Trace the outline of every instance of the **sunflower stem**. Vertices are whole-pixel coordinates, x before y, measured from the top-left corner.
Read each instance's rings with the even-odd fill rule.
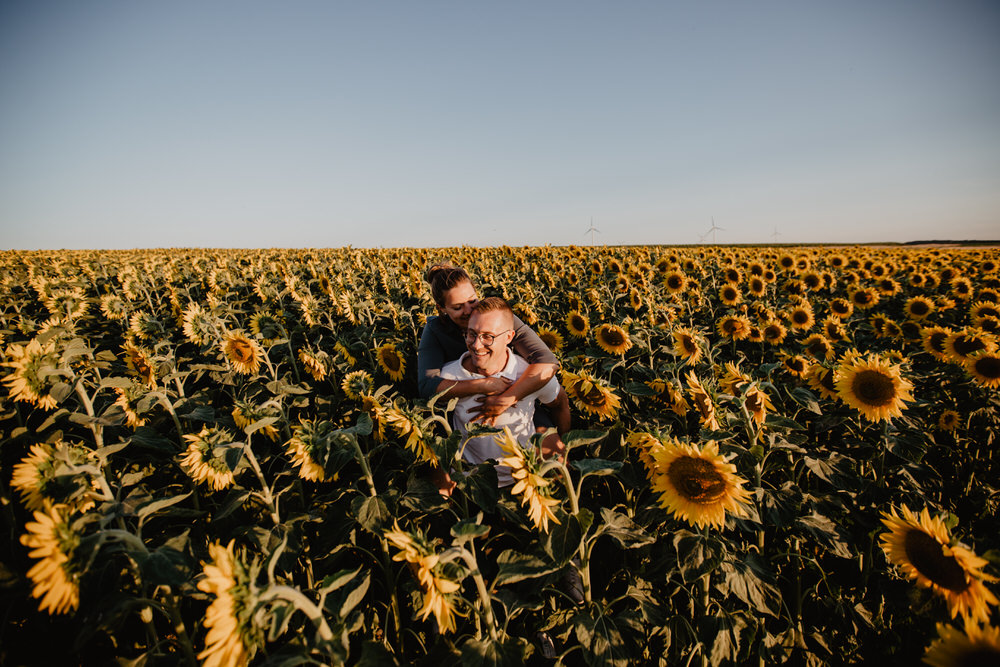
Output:
[[[301,382],[301,379],[297,363],[296,362],[294,352],[290,344],[290,340],[286,341],[286,346],[289,352],[291,364],[295,378],[297,383]]]
[[[243,449],[245,454],[261,484],[264,499],[270,507],[271,518],[276,527],[281,524],[277,500],[273,495],[270,488],[265,479],[259,464],[254,453],[250,441],[252,437],[248,434],[246,442]]]
[[[84,389],[79,379],[74,384],[74,389],[83,404],[88,416],[94,419],[96,415],[95,414],[92,401]],[[103,448],[103,427],[100,427],[92,421],[89,426],[94,436],[96,445],[98,449]]]
[[[325,643],[333,643],[334,636],[327,623],[321,609],[317,607],[315,603],[297,589],[293,587],[281,585],[271,585],[257,598],[261,603],[279,599],[294,604],[297,609],[301,611],[315,624],[318,636]]]
[[[457,554],[465,563],[470,570],[478,592],[484,621],[488,627],[490,637],[494,642],[499,641],[499,637],[495,620],[492,610],[492,598],[489,593],[479,568],[474,552],[463,547],[458,547],[459,551]]]
[[[180,645],[188,664],[193,665],[197,665],[197,659],[195,655],[190,637],[187,632],[186,627],[177,605],[177,596],[173,595],[170,587],[165,585],[164,589],[165,595],[163,605],[169,617],[179,641]]]

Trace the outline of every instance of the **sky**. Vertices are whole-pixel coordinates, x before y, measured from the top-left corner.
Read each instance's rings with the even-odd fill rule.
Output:
[[[992,0],[771,1],[535,0],[477,1],[202,0],[4,0],[0,5],[0,249],[431,247],[448,246],[741,243],[867,243],[935,239],[999,239],[1000,227],[1000,4]]]

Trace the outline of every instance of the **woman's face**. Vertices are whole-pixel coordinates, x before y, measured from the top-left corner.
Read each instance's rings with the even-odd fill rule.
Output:
[[[476,290],[470,282],[462,282],[444,293],[444,305],[438,309],[458,326],[463,329],[467,328],[472,310],[479,301]]]

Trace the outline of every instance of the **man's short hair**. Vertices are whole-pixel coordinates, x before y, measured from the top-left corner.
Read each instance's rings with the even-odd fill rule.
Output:
[[[506,312],[513,316],[513,312],[510,306],[503,298],[497,297],[488,297],[479,301],[473,308],[472,313],[484,313],[496,311]]]

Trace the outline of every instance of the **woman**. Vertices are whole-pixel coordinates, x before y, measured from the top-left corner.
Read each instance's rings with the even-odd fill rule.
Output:
[[[492,426],[494,419],[519,400],[543,387],[559,368],[558,360],[534,331],[515,316],[514,321],[515,336],[511,345],[517,353],[528,361],[530,365],[516,382],[512,383],[504,378],[490,377],[459,381],[440,379],[440,372],[445,363],[459,358],[467,349],[464,336],[472,309],[478,302],[478,295],[467,272],[448,263],[431,266],[426,275],[439,315],[429,318],[421,337],[418,350],[418,389],[421,396],[427,398],[447,390],[449,398],[483,394],[479,400],[482,405],[475,420]],[[550,426],[550,420],[542,409],[536,412],[536,425]]]

